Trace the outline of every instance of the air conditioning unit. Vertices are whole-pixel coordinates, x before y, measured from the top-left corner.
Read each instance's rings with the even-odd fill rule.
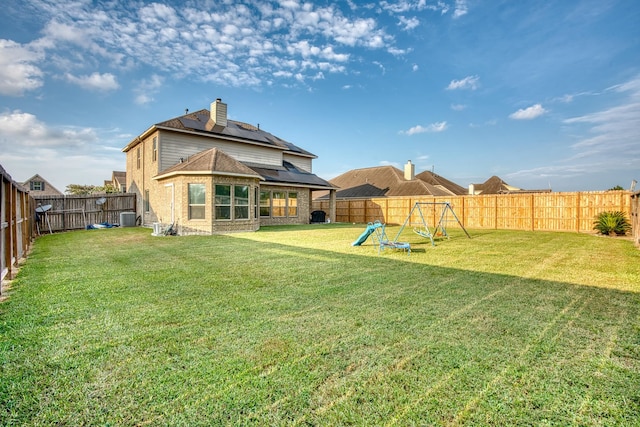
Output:
[[[120,215],[120,226],[123,227],[132,227],[136,226],[136,216],[135,212],[121,212]]]
[[[152,235],[155,236],[162,236],[164,233],[162,223],[156,222],[154,223],[153,224],[153,231]]]

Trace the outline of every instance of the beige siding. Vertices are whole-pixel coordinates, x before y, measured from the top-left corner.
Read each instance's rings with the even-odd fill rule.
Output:
[[[143,225],[150,225],[158,220],[155,210],[158,204],[157,202],[159,195],[159,187],[157,182],[151,178],[159,173],[159,161],[153,159],[153,138],[158,137],[158,150],[160,145],[160,139],[159,132],[154,132],[137,145],[127,152],[127,192],[131,192],[136,194],[136,212],[141,216]],[[149,190],[150,207],[147,213],[144,209],[144,201],[145,190]],[[138,169],[138,162],[137,157],[138,149],[140,149],[140,166]]]
[[[291,163],[298,168],[302,170],[307,172],[312,173],[312,158],[298,156],[287,153],[284,153],[283,160]]]
[[[220,149],[238,161],[277,166],[282,166],[283,150],[239,142],[226,141],[190,134],[184,134],[172,132],[162,132],[160,143],[160,170],[163,170],[180,162],[180,158],[184,158],[215,147]]]

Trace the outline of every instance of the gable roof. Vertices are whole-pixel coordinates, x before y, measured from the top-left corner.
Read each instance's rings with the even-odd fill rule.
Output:
[[[435,185],[418,178],[418,174],[414,180],[405,180],[404,173],[400,170],[392,166],[381,166],[368,168],[356,169],[347,172],[329,181],[332,184],[343,189],[336,193],[336,198],[363,197],[400,196],[426,195],[439,196],[447,196],[457,194],[443,185],[447,180],[442,179]]]
[[[252,169],[228,155],[218,148],[211,148],[189,157],[184,161],[166,169],[153,178],[156,179],[161,179],[176,175],[195,174],[214,174],[238,176],[261,179],[262,177]]]
[[[62,195],[64,194],[51,184],[48,181],[38,174],[36,174],[30,178],[22,183],[21,184],[27,191],[28,189],[30,193],[35,196],[40,195]],[[44,182],[44,190],[31,190],[30,183],[33,182]]]
[[[483,183],[477,184],[472,184],[474,194],[478,195],[497,194],[520,193],[538,193],[551,192],[551,189],[531,190],[525,190],[508,184],[499,177],[497,176],[492,176]]]
[[[122,183],[126,183],[126,172],[124,171],[112,171],[112,180],[115,184],[115,182]]]
[[[130,142],[122,151],[127,152],[140,142],[149,133],[157,129],[162,129],[183,132],[194,132],[201,135],[226,139],[231,139],[252,144],[267,146],[304,157],[317,158],[316,155],[257,127],[246,123],[233,120],[227,120],[227,126],[214,125],[210,115],[210,110],[204,109],[198,111],[179,116],[153,125],[139,137]]]
[[[453,193],[457,195],[464,195],[468,193],[467,189],[431,171],[425,171],[416,175],[416,178],[435,186],[440,187]]]

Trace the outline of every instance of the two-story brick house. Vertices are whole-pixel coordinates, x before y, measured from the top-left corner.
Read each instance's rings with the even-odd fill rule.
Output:
[[[155,124],[130,142],[122,151],[126,153],[126,168],[127,190],[137,194],[137,212],[143,224],[149,226],[154,223],[173,224],[179,234],[212,234],[239,231],[255,231],[262,225],[289,224],[304,224],[309,222],[313,190],[328,190],[335,197],[335,189],[331,184],[312,173],[312,160],[318,156],[250,124],[227,119],[227,105],[217,98],[209,110],[204,109]],[[332,205],[327,218],[335,219],[335,204]]]

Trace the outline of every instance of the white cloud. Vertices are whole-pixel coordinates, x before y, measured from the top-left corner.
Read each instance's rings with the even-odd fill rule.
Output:
[[[111,90],[117,86],[115,76],[111,81],[106,74],[85,76],[87,69],[105,66],[103,60],[109,61],[108,66],[115,70],[149,66],[158,74],[169,74],[178,79],[193,77],[204,81],[235,86],[256,86],[278,80],[310,79],[318,78],[317,69],[344,74],[358,47],[390,52],[394,55],[403,55],[409,50],[397,47],[394,38],[379,23],[379,15],[370,7],[358,7],[372,16],[347,16],[339,6],[289,0],[277,2],[261,2],[249,5],[231,1],[213,2],[206,9],[187,2],[182,8],[160,3],[132,3],[131,7],[123,8],[119,2],[101,2],[95,5],[83,1],[69,4],[63,2],[42,4],[39,10],[46,24],[42,31],[43,37],[34,42],[43,53],[37,58],[25,63],[32,68],[24,68],[21,74],[33,76],[29,88],[41,85],[38,63],[47,54],[49,67],[58,67],[57,73],[64,75],[72,82],[92,89]],[[285,64],[289,61],[297,62],[299,68],[274,68],[274,64]],[[405,28],[412,28],[418,23],[414,17],[407,17],[404,21]],[[424,0],[412,2],[414,11]],[[140,95],[137,102],[148,102],[148,98]],[[16,85],[11,85],[13,92],[20,93]],[[313,66],[299,59],[317,62]],[[3,66],[0,76],[8,71]]]
[[[10,146],[18,145],[24,147],[59,147],[64,148],[75,147],[96,142],[98,138],[94,130],[90,128],[59,128],[51,127],[38,120],[35,115],[17,110],[11,112],[7,112],[0,114],[0,147],[3,147],[3,151]]]
[[[398,133],[410,136],[422,133],[436,133],[441,132],[447,129],[447,121],[441,122],[436,122],[429,125],[425,127],[421,125],[417,125],[405,131],[401,131]]]
[[[461,104],[452,104],[451,107],[452,110],[457,111],[462,111],[466,109],[467,107],[467,105]]]
[[[401,27],[406,31],[412,30],[413,29],[419,26],[420,22],[419,19],[415,17],[407,18],[403,16],[398,16],[399,21],[398,25]]]
[[[36,64],[43,59],[43,55],[13,41],[9,40],[0,39],[0,95],[15,96],[21,96],[27,91],[37,89],[43,85],[43,72]]]
[[[626,94],[627,98],[618,105],[605,110],[568,119],[563,122],[567,124],[584,125],[588,126],[589,134],[594,135],[582,139],[571,147],[580,151],[575,157],[622,155],[628,160],[633,158],[635,162],[640,161],[640,142],[638,138],[638,129],[640,129],[640,76],[615,88],[616,92]]]
[[[520,109],[508,116],[510,118],[516,120],[529,120],[534,119],[546,113],[548,111],[543,108],[541,104],[536,104],[524,109]]]
[[[472,90],[476,90],[479,86],[479,76],[468,76],[463,79],[459,80],[452,80],[446,89],[449,90],[467,89]]]
[[[413,64],[412,67],[412,71],[414,72],[418,71],[419,67],[417,64]]]
[[[80,76],[76,77],[68,73],[64,76],[69,82],[88,90],[107,91],[115,90],[119,88],[116,77],[110,73],[101,74],[97,72],[95,72],[90,75]]]
[[[150,78],[142,80],[134,91],[136,94],[134,102],[139,105],[143,105],[154,101],[153,95],[161,88],[164,82],[164,77],[154,74]]]
[[[468,9],[467,2],[466,0],[456,0],[455,3],[455,8],[453,16],[453,18],[458,18],[468,13]]]

